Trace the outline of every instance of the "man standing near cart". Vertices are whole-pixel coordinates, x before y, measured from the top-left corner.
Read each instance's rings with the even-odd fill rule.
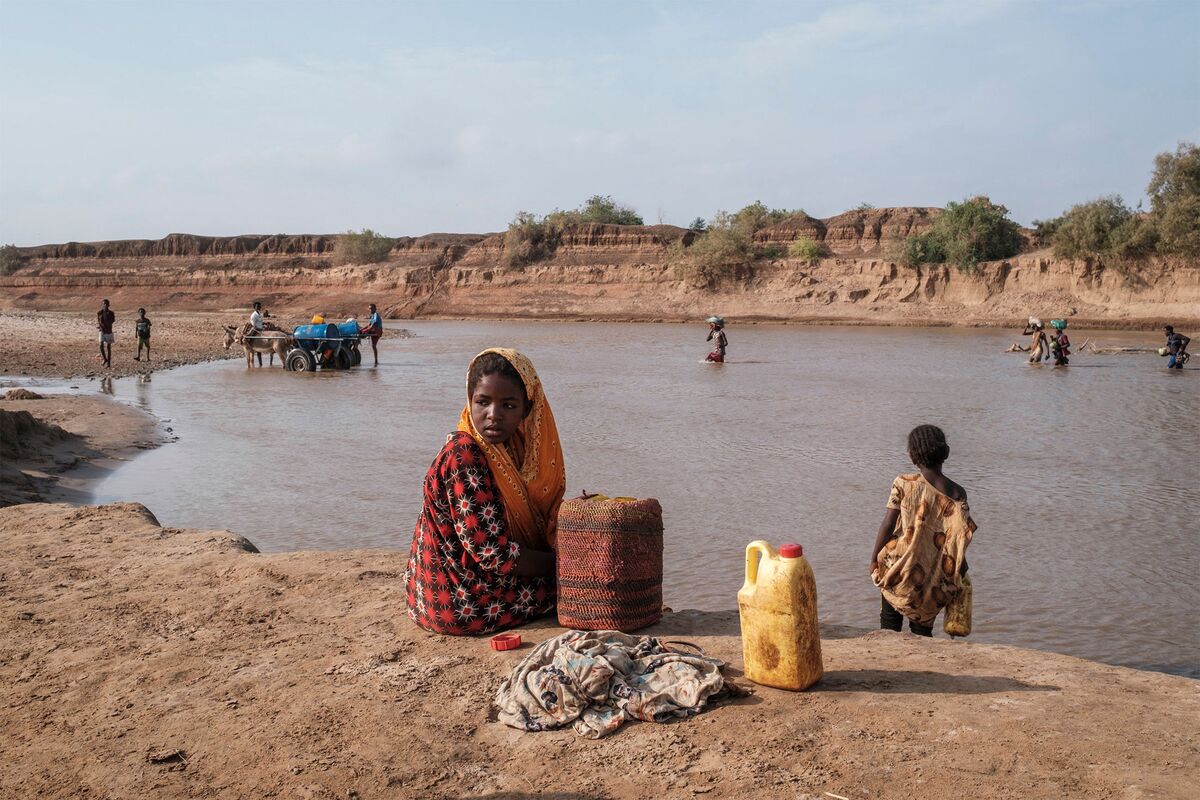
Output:
[[[112,347],[114,340],[113,327],[115,320],[115,315],[110,308],[110,303],[109,299],[102,299],[102,307],[97,313],[97,329],[99,333],[99,349],[101,358],[105,367],[112,368]]]
[[[368,325],[360,330],[361,335],[369,335],[374,357],[374,366],[378,366],[378,342],[382,336],[383,329],[383,325],[381,316],[377,310],[376,304],[372,303],[368,305],[370,314]]]

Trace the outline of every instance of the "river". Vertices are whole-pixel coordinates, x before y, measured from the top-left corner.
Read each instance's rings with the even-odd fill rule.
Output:
[[[945,429],[953,451],[944,471],[966,488],[979,530],[968,554],[975,586],[975,641],[1005,643],[1062,652],[1105,662],[1199,676],[1200,538],[1197,487],[1200,482],[1200,368],[1169,373],[1156,355],[1076,355],[1069,369],[1027,365],[1025,355],[1003,352],[1018,332],[947,328],[732,326],[728,364],[704,365],[705,326],[523,322],[407,322],[415,338],[383,341],[381,367],[313,375],[245,369],[243,362],[218,362],[156,373],[151,384],[119,379],[113,392],[168,421],[179,440],[134,459],[96,486],[96,501],[136,500],[149,506],[165,525],[236,530],[267,551],[356,548],[408,549],[426,470],[463,408],[465,369],[472,355],[488,345],[514,346],[531,357],[543,380],[560,429],[568,471],[568,497],[582,491],[657,497],[665,514],[665,602],[673,608],[730,609],[742,580],[744,546],[753,539],[801,542],[815,572],[823,621],[877,627],[879,600],[867,574],[868,554],[894,475],[912,470],[905,453],[905,435],[915,424],[936,423]],[[1150,333],[1073,334],[1074,339],[1156,347],[1160,339]]]

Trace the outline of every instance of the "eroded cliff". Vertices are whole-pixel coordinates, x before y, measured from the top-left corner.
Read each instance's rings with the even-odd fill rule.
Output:
[[[321,309],[332,314],[360,312],[364,302],[375,302],[391,316],[500,317],[681,320],[716,312],[745,319],[903,324],[1008,324],[1029,314],[1075,317],[1079,323],[1145,327],[1169,319],[1189,324],[1200,319],[1200,264],[1154,260],[1120,270],[1096,262],[1054,259],[1047,251],[1033,251],[968,272],[947,265],[906,268],[888,257],[905,237],[927,230],[941,210],[932,207],[854,210],[825,220],[800,215],[757,232],[758,242],[785,245],[802,237],[821,243],[831,255],[815,262],[786,258],[760,262],[745,278],[713,288],[690,279],[671,256],[673,243],[691,244],[697,233],[673,226],[580,225],[563,233],[551,257],[518,268],[503,265],[503,234],[432,234],[398,239],[385,262],[367,265],[336,265],[334,235],[208,237],[173,234],[163,239],[64,244],[20,249],[24,262],[0,282],[0,308],[88,309],[103,295],[120,305],[180,310],[213,310],[244,307],[257,298],[278,311]]]

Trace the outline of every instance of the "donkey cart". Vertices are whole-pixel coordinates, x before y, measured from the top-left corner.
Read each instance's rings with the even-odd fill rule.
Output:
[[[347,369],[361,364],[359,345],[361,338],[357,322],[349,321],[337,324],[331,323],[311,324],[298,326],[293,330],[289,349],[284,360],[284,368],[291,371],[314,371],[319,367],[323,369]]]

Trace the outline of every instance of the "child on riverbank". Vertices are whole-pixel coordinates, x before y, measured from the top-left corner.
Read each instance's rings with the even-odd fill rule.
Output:
[[[908,455],[920,472],[898,476],[893,482],[884,519],[877,533],[870,560],[870,575],[881,593],[880,628],[901,631],[903,618],[908,618],[910,632],[932,637],[932,626],[938,613],[959,594],[967,567],[965,552],[977,527],[970,516],[965,489],[943,474],[942,467],[950,452],[944,432],[935,425],[920,425],[910,432],[907,443]]]
[[[146,360],[150,362],[150,348],[151,322],[147,316],[144,308],[138,308],[138,316],[135,322],[135,333],[138,347],[138,351],[134,361],[141,361],[141,355],[144,346],[146,354]]]

